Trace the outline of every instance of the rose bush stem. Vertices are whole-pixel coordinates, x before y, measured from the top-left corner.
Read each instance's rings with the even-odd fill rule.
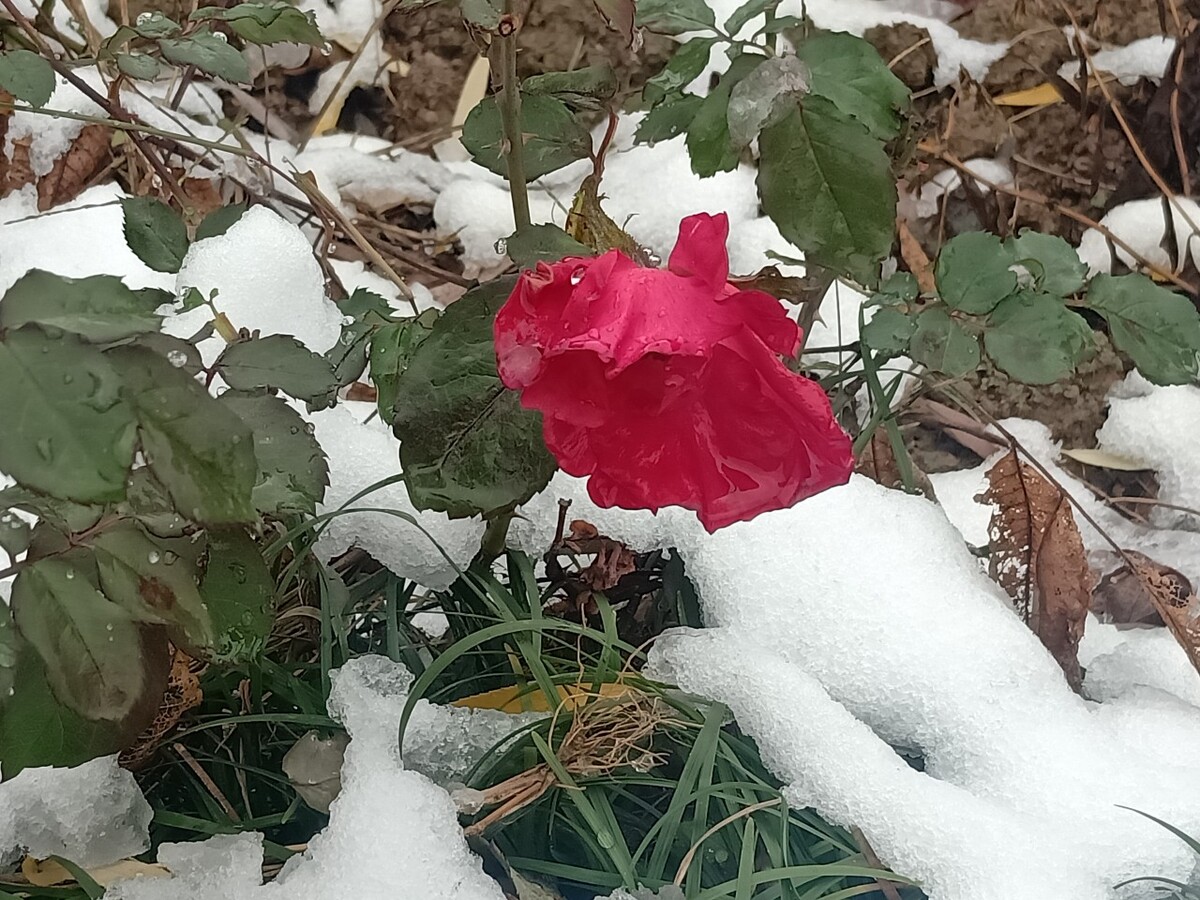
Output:
[[[506,21],[509,25],[498,39],[501,77],[501,91],[498,99],[505,138],[505,155],[516,230],[520,231],[529,227],[531,222],[523,155],[524,140],[521,122],[521,98],[517,70],[517,35],[519,31],[519,21],[513,13],[511,0],[506,3]]]

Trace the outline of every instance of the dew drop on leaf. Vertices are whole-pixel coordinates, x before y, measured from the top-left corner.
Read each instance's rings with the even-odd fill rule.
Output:
[[[171,365],[176,368],[180,368],[187,364],[187,354],[183,351],[176,349],[168,352],[166,358]]]
[[[161,559],[161,554],[156,550],[151,550],[147,556],[148,561],[151,565],[155,565],[159,563]]]

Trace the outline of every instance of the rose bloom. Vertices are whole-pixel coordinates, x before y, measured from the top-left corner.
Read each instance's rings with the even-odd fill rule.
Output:
[[[545,442],[566,473],[587,478],[590,497],[600,506],[657,510],[670,504],[693,509],[709,531],[783,507],[848,480],[853,464],[850,439],[835,421],[828,398],[818,384],[788,370],[779,357],[796,353],[801,333],[777,299],[761,291],[740,290],[728,283],[727,217],[702,214],[684,219],[667,270],[642,267],[615,249],[597,258],[570,258],[524,272],[494,321],[499,373],[506,387],[521,392],[521,405],[543,413]]]

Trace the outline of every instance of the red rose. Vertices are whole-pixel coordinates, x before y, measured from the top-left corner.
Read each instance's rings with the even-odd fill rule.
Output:
[[[774,297],[759,291],[741,291],[728,283],[727,217],[701,214],[685,219],[667,270],[641,267],[616,250],[594,259],[572,258],[524,272],[495,321],[495,340],[500,376],[508,388],[522,392],[521,405],[543,412],[545,442],[566,473],[589,477],[589,494],[600,506],[657,509],[671,504],[693,509],[709,531],[780,508],[847,481],[852,470],[851,442],[834,418],[828,398],[817,384],[786,369],[779,357],[796,353],[801,332]]]

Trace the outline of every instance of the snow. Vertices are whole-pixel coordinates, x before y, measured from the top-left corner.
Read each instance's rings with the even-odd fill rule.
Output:
[[[906,199],[916,217],[927,218],[939,214],[942,197],[957,190],[962,184],[961,174],[952,167],[939,172],[923,185],[918,193]],[[1014,182],[1012,169],[1005,163],[991,158],[973,158],[964,162],[963,166],[975,177],[974,186],[985,195],[993,190],[992,185],[1012,186]]]
[[[163,845],[158,860],[173,872],[172,877],[133,879],[116,883],[108,889],[106,900],[262,900],[348,896],[364,898],[405,897],[453,900],[502,900],[503,892],[483,871],[480,862],[467,847],[450,796],[427,778],[401,763],[396,740],[400,715],[412,677],[402,666],[377,656],[353,660],[335,674],[329,704],[330,714],[344,725],[351,736],[342,773],[342,793],[332,805],[329,827],[312,839],[305,853],[288,860],[275,883],[261,884],[261,835],[220,836],[198,844]]]
[[[1126,202],[1107,213],[1099,224],[1130,248],[1136,256],[1124,247],[1114,243],[1111,247],[1106,235],[1095,228],[1088,229],[1081,238],[1078,255],[1089,268],[1090,277],[1100,273],[1110,273],[1113,269],[1113,249],[1118,260],[1131,268],[1143,268],[1142,259],[1160,270],[1178,274],[1189,261],[1200,266],[1200,205],[1188,198],[1173,198],[1169,203],[1161,197]],[[1171,225],[1168,234],[1167,211],[1169,206]]]
[[[1133,85],[1143,78],[1161,80],[1176,46],[1176,40],[1159,34],[1134,41],[1126,46],[1109,48],[1092,52],[1090,59],[1090,70],[1107,73],[1115,77],[1124,85]],[[1058,72],[1059,76],[1072,84],[1077,80],[1080,67],[1078,59],[1063,63]]]
[[[324,353],[334,346],[340,338],[342,315],[335,304],[326,297],[323,276],[310,246],[300,229],[264,206],[251,207],[225,234],[193,243],[176,278],[176,294],[181,297],[190,288],[196,288],[207,298],[217,291],[214,304],[235,326],[264,334],[291,334],[315,353]],[[212,319],[212,311],[206,305],[166,318],[163,331],[187,339]],[[218,353],[223,343],[219,337],[211,337],[199,345],[206,360]]]
[[[69,278],[106,274],[122,277],[126,285],[134,289],[149,287],[174,289],[174,277],[152,271],[142,263],[128,247],[123,236],[123,214],[118,201],[125,196],[117,185],[109,183],[90,188],[74,200],[56,207],[50,214],[38,215],[32,186],[0,199],[0,228],[4,232],[0,247],[0,294],[31,269],[40,268]]]
[[[1200,448],[1197,444],[1196,424],[1200,422],[1200,388],[1191,385],[1171,386],[1147,386],[1146,393],[1137,396],[1111,397],[1108,419],[1097,435],[1097,441],[1103,450],[1143,461],[1155,471],[1159,487],[1158,497],[1161,501],[1194,510],[1190,512],[1166,507],[1155,507],[1151,512],[1152,521],[1159,526],[1200,531]]]
[[[298,171],[312,170],[330,199],[352,201],[364,209],[384,210],[403,204],[432,204],[440,191],[449,185],[452,177],[444,166],[429,157],[398,148],[387,156],[375,155],[359,147],[339,146],[323,146],[319,139],[310,142],[307,149],[290,157]],[[330,194],[329,187],[337,191],[336,195]]]
[[[95,759],[74,768],[31,768],[0,784],[0,861],[17,849],[39,859],[60,856],[85,867],[102,866],[142,852],[149,847],[148,829],[153,813],[129,772],[119,767],[115,756]]]

